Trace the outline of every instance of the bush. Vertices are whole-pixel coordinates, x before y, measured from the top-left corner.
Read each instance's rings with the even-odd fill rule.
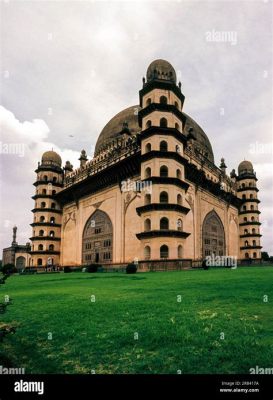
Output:
[[[4,275],[9,274],[11,274],[17,272],[17,271],[14,265],[12,264],[7,264],[3,266],[2,265],[1,271]]]
[[[63,269],[65,274],[66,273],[72,272],[71,268],[67,266],[66,265]]]
[[[86,272],[90,273],[94,273],[98,271],[98,268],[102,268],[103,267],[99,264],[91,264],[87,266],[86,267]]]
[[[208,270],[209,268],[209,266],[206,259],[204,259],[202,263],[202,266],[204,270]]]
[[[129,263],[126,268],[126,273],[129,274],[133,274],[137,272],[137,265],[134,263]]]

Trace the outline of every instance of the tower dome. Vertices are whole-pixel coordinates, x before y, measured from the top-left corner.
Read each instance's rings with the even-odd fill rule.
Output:
[[[154,60],[149,66],[146,74],[147,82],[154,80],[165,80],[170,81],[176,84],[176,74],[175,70],[171,64],[167,61],[166,60],[158,59],[159,60]]]
[[[251,162],[245,160],[241,162],[238,167],[238,175],[243,175],[241,174],[248,173],[253,174],[254,170],[253,172],[253,166]]]
[[[55,164],[56,165],[60,167],[61,167],[62,163],[62,160],[59,154],[58,154],[52,150],[53,151],[46,151],[42,156],[42,164],[49,165]]]

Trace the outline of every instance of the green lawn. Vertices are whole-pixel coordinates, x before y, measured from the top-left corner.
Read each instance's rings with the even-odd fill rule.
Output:
[[[226,269],[204,270],[161,273],[144,273],[133,275],[118,273],[96,273],[44,274],[28,276],[13,276],[0,286],[0,296],[9,295],[13,300],[6,313],[0,317],[3,322],[16,322],[20,324],[15,335],[8,336],[0,346],[0,364],[4,365],[7,356],[14,367],[24,367],[27,373],[91,373],[92,369],[97,373],[176,373],[179,369],[182,373],[249,373],[249,368],[257,366],[273,368],[273,267],[240,267],[236,270]],[[268,302],[264,302],[264,296],[268,296]],[[90,301],[93,294],[96,302]],[[181,302],[176,301],[181,294]],[[52,340],[48,339],[52,332]]]

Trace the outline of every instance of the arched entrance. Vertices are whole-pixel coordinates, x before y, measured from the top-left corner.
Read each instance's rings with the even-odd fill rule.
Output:
[[[113,254],[113,229],[111,221],[108,215],[104,212],[100,210],[96,210],[88,220],[86,224],[83,232],[82,249],[82,264],[99,263],[107,263],[112,262]]]
[[[26,262],[26,261],[25,257],[21,256],[20,256],[16,258],[16,263],[15,267],[16,265],[17,270],[21,270],[21,269],[25,268]]]
[[[207,256],[225,256],[225,234],[223,225],[221,220],[218,215],[215,211],[211,211],[211,212],[207,214],[205,218],[203,223],[202,234],[202,254],[204,259]]]

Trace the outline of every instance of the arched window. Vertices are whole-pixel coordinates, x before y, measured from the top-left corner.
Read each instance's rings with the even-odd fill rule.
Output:
[[[43,245],[41,244],[38,245],[38,250],[41,251],[43,250]]]
[[[169,250],[167,245],[162,245],[160,248],[160,258],[167,259],[169,256]]]
[[[182,219],[178,219],[177,222],[177,230],[179,231],[183,231],[183,224]]]
[[[245,183],[243,183],[242,186],[243,189],[245,187]]]
[[[167,104],[167,97],[165,96],[161,96],[160,99],[160,103],[163,104]]]
[[[176,108],[179,108],[178,102],[176,101],[175,100],[174,104]]]
[[[53,177],[53,182],[56,183],[57,181],[57,177]]]
[[[145,177],[146,179],[151,177],[151,168],[149,167],[148,166],[145,170]]]
[[[41,208],[45,208],[46,207],[46,203],[45,202],[41,202]]]
[[[251,220],[252,222],[256,220],[255,219],[252,215]]]
[[[246,248],[249,244],[248,241],[245,241],[245,246]]]
[[[255,234],[256,232],[255,228],[252,229],[252,234]]]
[[[165,191],[164,191],[160,193],[160,203],[166,203],[164,204],[168,203],[168,193]]]
[[[165,118],[161,118],[160,121],[160,127],[167,128],[167,119]]]
[[[146,106],[149,106],[151,103],[151,98],[148,98],[146,101]]]
[[[168,167],[164,165],[160,167],[160,177],[168,177]]]
[[[250,210],[254,210],[254,206],[252,204],[250,208],[252,209]]]
[[[146,220],[145,218],[144,225],[144,231],[150,231],[151,229],[151,221],[148,217]]]
[[[44,231],[42,230],[39,231],[39,236],[44,236]]]
[[[176,176],[178,179],[182,179],[181,178],[182,174],[181,176],[181,171],[182,170],[178,169],[176,171]]]
[[[42,194],[46,194],[46,189],[42,189]]]
[[[242,196],[242,199],[246,199],[246,195],[244,193]]]
[[[145,246],[144,251],[144,258],[145,260],[149,260],[151,256],[151,251],[150,246]]]
[[[45,221],[45,217],[44,216],[40,216],[39,222],[44,222]]]
[[[256,246],[256,240],[253,240],[253,246]]]
[[[168,150],[168,145],[166,141],[164,140],[160,142],[160,151],[165,152],[169,151]]]
[[[169,222],[168,218],[164,217],[160,219],[160,230],[168,230],[169,228]]]
[[[49,246],[49,251],[54,251],[54,246],[55,245],[51,244]]]
[[[257,258],[257,253],[255,251],[253,254],[253,258]]]
[[[253,194],[250,194],[250,199],[253,199]]]
[[[151,195],[150,194],[146,194],[144,198],[144,204],[146,205],[151,204]]]
[[[51,208],[54,209],[56,208],[56,204],[55,203],[51,203]]]
[[[178,254],[177,253],[178,258],[183,258],[183,249],[182,245],[179,245],[177,250]]]
[[[246,210],[246,206],[244,206],[242,207],[245,212]]]
[[[40,266],[42,266],[42,260],[40,257],[37,261],[37,265]]]
[[[176,148],[176,152],[180,153],[181,151],[181,145],[178,145],[177,143]]]
[[[147,153],[151,151],[151,143],[147,143],[145,147],[145,153]]]
[[[51,217],[50,219],[50,223],[53,223],[51,224],[55,223],[55,217]]]
[[[180,130],[180,127],[178,123],[175,123],[175,129]]]
[[[244,222],[247,222],[247,217],[244,217]]]
[[[249,257],[249,253],[245,253],[245,258],[248,259]]]
[[[148,120],[146,123],[146,129],[152,126],[151,120]]]
[[[48,181],[48,176],[46,175],[44,175],[43,179],[44,181]]]
[[[182,205],[182,196],[183,195],[179,194],[177,196],[177,204]]]
[[[56,236],[55,235],[55,232],[54,231],[50,231],[50,232],[49,236],[52,237]]]
[[[246,228],[244,231],[244,234],[248,234],[248,230]]]

